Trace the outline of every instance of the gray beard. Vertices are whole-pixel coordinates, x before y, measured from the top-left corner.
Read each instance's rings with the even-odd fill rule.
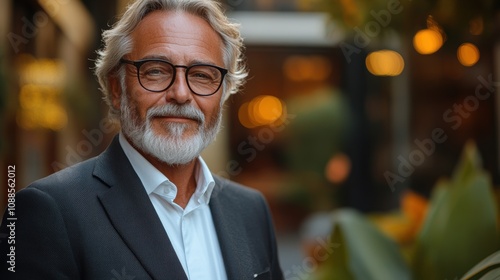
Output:
[[[222,116],[220,109],[215,120],[212,120],[207,128],[205,117],[201,111],[189,105],[179,105],[171,103],[158,107],[153,107],[148,109],[145,122],[140,121],[135,104],[130,103],[125,93],[122,92],[120,121],[124,135],[130,140],[135,147],[165,163],[172,165],[183,165],[188,163],[197,158],[200,154],[215,138],[220,128]],[[175,116],[191,118],[197,120],[198,124],[198,128],[196,132],[193,136],[182,136],[188,127],[188,124],[178,123],[168,123],[163,126],[169,131],[169,136],[157,135],[151,125],[151,119],[156,116]]]

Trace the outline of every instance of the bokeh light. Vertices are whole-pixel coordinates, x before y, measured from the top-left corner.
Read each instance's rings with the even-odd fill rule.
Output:
[[[283,109],[281,101],[277,98],[273,96],[268,95],[266,96],[261,96],[255,103],[253,107],[255,119],[260,123],[265,124],[271,123],[277,120],[283,113]]]
[[[35,59],[34,57],[22,54],[19,58],[19,82],[20,86],[19,99],[19,103],[20,107],[16,118],[18,125],[24,129],[46,128],[56,131],[62,129],[67,125],[68,119],[67,113],[64,106],[62,92],[64,85],[66,67],[63,61],[50,59]]]
[[[426,55],[434,53],[440,49],[443,44],[443,37],[440,32],[434,29],[425,29],[418,31],[415,35],[413,39],[413,44],[415,49],[418,53]]]
[[[321,81],[326,80],[330,76],[332,71],[332,67],[330,61],[326,58],[322,56],[315,55],[311,56],[305,56],[295,55],[287,58],[283,65],[283,70],[284,74],[289,80],[297,82],[310,81]]]
[[[250,102],[244,102],[240,107],[238,111],[238,117],[240,122],[243,126],[247,128],[251,128],[255,127],[250,118],[249,113],[248,107]]]
[[[460,45],[457,51],[457,56],[460,63],[465,66],[472,66],[477,63],[480,57],[480,53],[478,49],[474,44],[470,43],[465,43],[461,45]]]
[[[238,115],[240,123],[245,127],[252,128],[265,125],[269,125],[275,123],[280,120],[285,113],[285,108],[282,101],[275,96],[267,95],[262,95],[256,97],[249,102],[247,102],[241,105],[238,111]]]
[[[404,69],[404,60],[401,55],[397,52],[390,50],[379,50],[381,51],[376,51],[369,54],[368,55],[365,60],[368,71],[374,75],[379,76],[398,76]]]
[[[351,162],[350,158],[346,155],[341,153],[332,157],[328,162],[325,169],[325,175],[329,182],[337,184],[344,182],[347,178],[351,170]]]

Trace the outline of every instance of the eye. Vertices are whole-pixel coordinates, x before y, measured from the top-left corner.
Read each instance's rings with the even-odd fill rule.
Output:
[[[219,71],[215,68],[211,66],[195,66],[191,68],[190,67],[189,75],[189,79],[192,79],[193,81],[202,82],[212,82],[218,80],[218,77],[220,77]]]
[[[147,68],[143,73],[143,75],[150,76],[156,76],[165,74],[165,71],[163,69],[159,68]]]
[[[172,76],[173,70],[172,66],[164,62],[156,61],[148,61],[141,66],[140,72],[141,76],[142,76],[149,79],[168,78]]]

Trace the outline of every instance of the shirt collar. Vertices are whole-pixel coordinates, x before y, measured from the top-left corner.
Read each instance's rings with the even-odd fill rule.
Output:
[[[198,163],[196,166],[196,177],[197,187],[195,192],[193,196],[197,199],[199,203],[204,203],[208,204],[213,190],[215,186],[215,182],[211,172],[206,164],[200,155],[198,158]]]
[[[124,152],[141,181],[148,195],[150,195],[162,184],[168,184],[174,187],[168,189],[173,192],[173,197],[175,197],[177,190],[176,186],[162,173],[157,169],[136,150],[120,132],[119,137],[119,142]],[[192,198],[196,199],[198,203],[208,204],[215,184],[214,179],[204,160],[199,156],[195,169],[195,177],[197,186]]]

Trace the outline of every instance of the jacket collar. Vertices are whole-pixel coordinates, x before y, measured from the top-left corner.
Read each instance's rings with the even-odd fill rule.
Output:
[[[215,186],[209,203],[214,223],[218,237],[228,279],[243,279],[247,276],[252,276],[253,272],[253,259],[251,255],[244,223],[246,222],[238,215],[239,211],[230,207],[237,204],[238,197],[228,196],[224,190],[227,186],[227,181],[214,175]]]
[[[99,199],[113,226],[153,279],[187,279],[187,278],[167,235],[139,179],[119,144],[118,137],[115,137],[107,150],[97,158],[93,175],[109,186],[109,190],[98,195]]]
[[[139,178],[136,174],[122,149],[117,135],[104,153],[97,158],[93,174],[110,188],[98,196],[112,224],[129,248],[137,257],[143,266],[153,279],[187,279],[187,278],[167,235],[161,223]],[[229,196],[223,192],[227,185],[226,181],[214,175],[215,184],[209,203],[221,250],[228,279],[240,279],[244,275],[253,275],[252,258],[247,240],[244,222],[237,214],[237,209],[231,209],[231,205],[235,205],[234,200],[239,198]]]

